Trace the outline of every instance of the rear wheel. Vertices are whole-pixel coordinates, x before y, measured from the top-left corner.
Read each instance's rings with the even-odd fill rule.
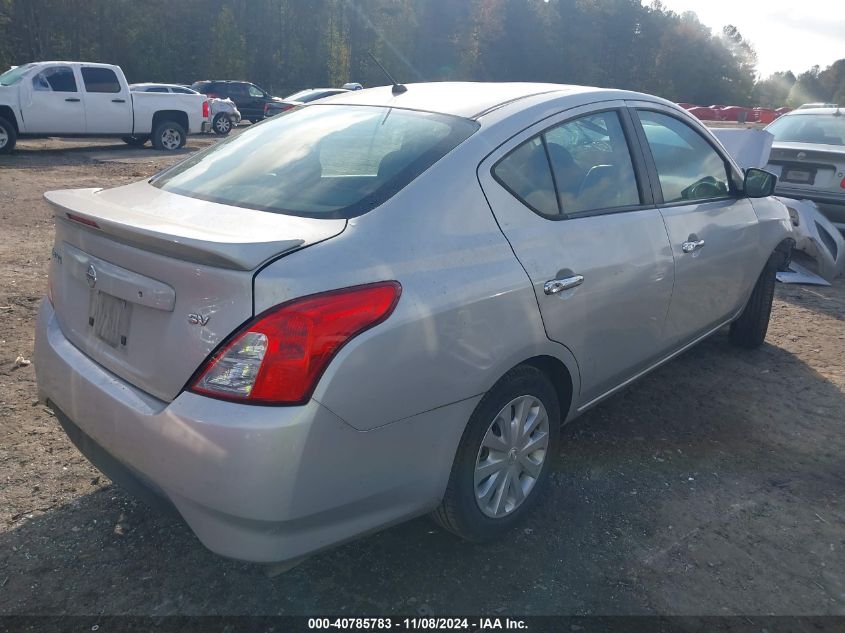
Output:
[[[559,438],[560,406],[554,387],[546,376],[538,368],[524,365],[507,372],[482,399],[471,416],[458,448],[444,499],[433,515],[434,520],[444,528],[469,541],[484,541],[501,535],[518,523],[536,504],[547,481]]]
[[[214,132],[219,135],[228,135],[232,128],[232,123],[230,118],[224,113],[217,113],[214,118],[212,125]]]
[[[184,146],[186,142],[186,132],[183,126],[174,121],[165,121],[156,125],[152,138],[154,147],[159,150],[174,151]]]
[[[135,146],[139,147],[144,145],[147,141],[148,137],[128,136],[120,138],[125,143],[131,146]]]
[[[742,313],[730,326],[730,338],[733,343],[741,347],[752,349],[761,346],[765,339],[770,319],[777,269],[777,262],[772,258],[767,263],[757,280],[748,302]]]
[[[0,154],[10,153],[16,144],[17,136],[15,128],[9,121],[4,118],[0,117]]]

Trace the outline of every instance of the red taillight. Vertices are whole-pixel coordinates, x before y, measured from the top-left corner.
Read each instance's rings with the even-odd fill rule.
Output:
[[[189,384],[189,391],[212,397],[258,404],[302,404],[309,399],[321,375],[333,357],[349,340],[387,319],[393,311],[401,295],[401,285],[394,280],[336,290],[305,297],[282,304],[265,312],[246,325],[206,361]]]
[[[844,177],[840,183],[840,187],[844,189],[845,189],[845,179]]]
[[[202,112],[203,118],[209,118],[210,110],[209,106],[209,102],[210,101],[206,100],[203,103]]]

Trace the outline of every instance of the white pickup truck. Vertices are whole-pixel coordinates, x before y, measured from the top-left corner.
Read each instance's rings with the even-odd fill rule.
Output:
[[[113,65],[77,62],[35,62],[13,68],[0,75],[0,153],[10,152],[19,137],[73,136],[115,136],[132,145],[143,145],[149,139],[157,150],[175,150],[183,146],[189,133],[198,132],[207,124],[208,106],[205,95],[131,92],[121,68]]]

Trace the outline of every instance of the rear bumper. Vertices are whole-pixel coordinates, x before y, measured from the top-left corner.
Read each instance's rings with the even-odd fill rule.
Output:
[[[291,560],[432,509],[442,497],[457,444],[477,397],[367,432],[357,431],[314,400],[301,407],[262,407],[234,404],[183,392],[169,404],[138,390],[92,361],[64,337],[49,301],[43,301],[37,323],[35,359],[40,398],[53,404],[71,435],[77,429],[88,446],[169,500],[205,545],[220,555],[258,562]],[[115,471],[94,454],[88,457],[108,475]]]

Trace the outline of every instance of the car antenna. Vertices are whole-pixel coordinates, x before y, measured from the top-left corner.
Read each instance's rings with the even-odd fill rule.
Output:
[[[390,74],[386,69],[373,54],[370,50],[368,54],[384,73],[392,84],[392,94],[397,95],[401,94],[407,91],[407,87],[404,85],[397,82]]]

